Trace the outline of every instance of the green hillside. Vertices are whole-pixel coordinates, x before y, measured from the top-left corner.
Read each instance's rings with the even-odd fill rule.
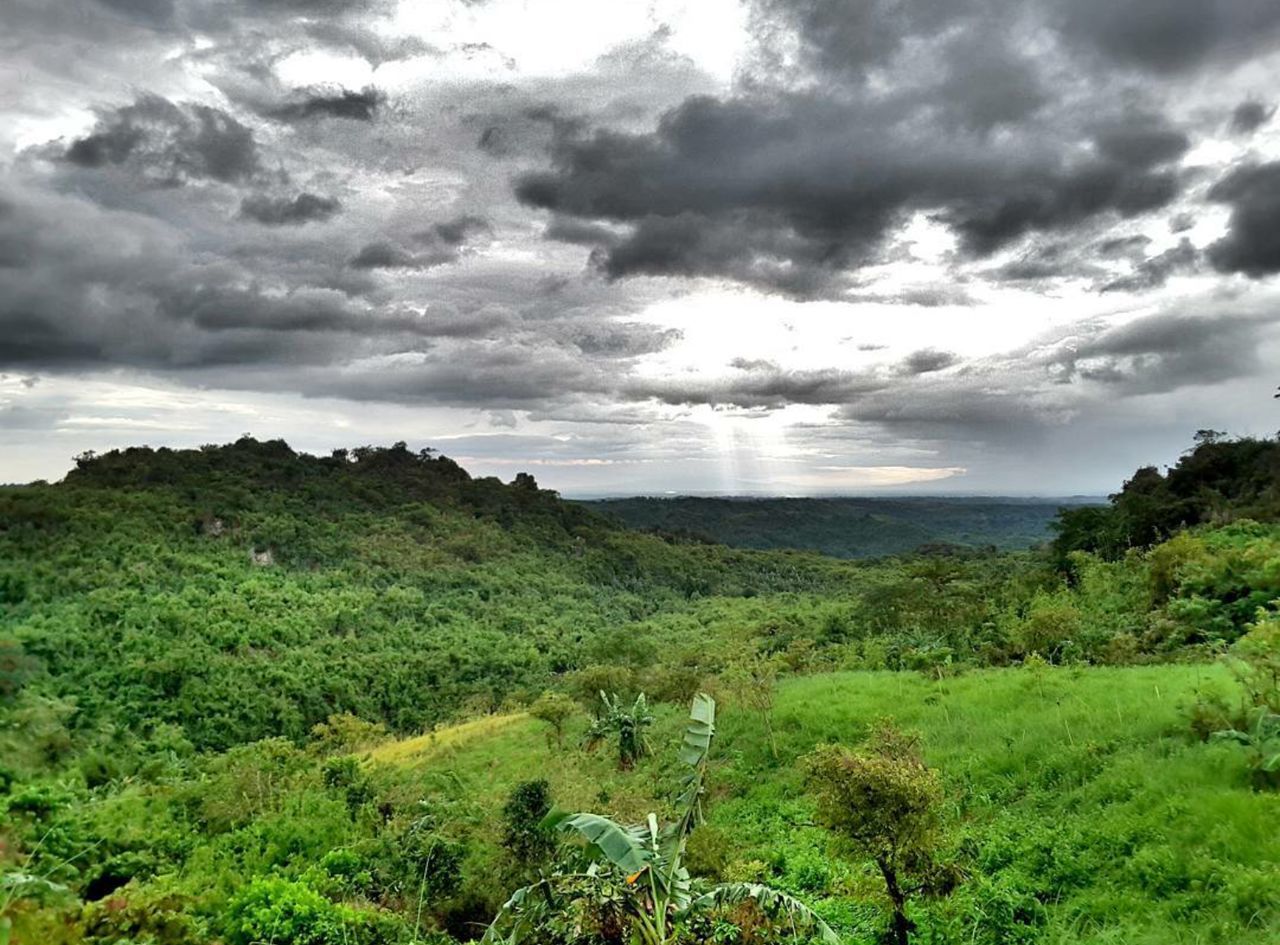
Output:
[[[1237,488],[1255,473],[1219,475],[1178,513],[1201,524],[1100,545],[1136,519],[1124,495],[1085,521],[1064,513],[1051,552],[936,552],[859,562],[796,552],[738,550],[688,539],[630,531],[519,476],[512,484],[473,477],[437,453],[365,448],[321,458],[246,439],[197,451],[133,450],[82,459],[65,482],[0,489],[0,941],[8,945],[445,945],[479,938],[510,890],[543,875],[578,884],[561,911],[532,931],[547,944],[626,941],[626,904],[649,893],[539,826],[547,802],[639,823],[649,810],[669,819],[688,773],[674,753],[694,693],[712,692],[720,707],[703,804],[708,821],[690,835],[685,859],[695,891],[717,881],[763,884],[815,908],[848,944],[877,942],[890,919],[885,884],[874,862],[825,824],[803,758],[822,742],[839,741],[872,767],[937,787],[933,848],[901,866],[921,889],[905,898],[915,943],[1274,942],[1280,893],[1275,720],[1280,714],[1280,527],[1270,521],[1265,490]],[[674,916],[671,943],[791,941],[791,930],[744,904],[727,902],[695,920]],[[880,756],[868,735],[886,715],[903,731],[904,754]],[[631,730],[638,760],[621,769],[617,737]],[[599,691],[617,695],[617,711],[603,712]],[[605,736],[593,752],[582,746],[591,728]]]
[[[1080,500],[955,498],[939,497],[849,498],[734,498],[683,496],[667,498],[647,497],[592,500],[581,504],[632,528],[700,538],[737,547],[759,549],[804,549],[845,559],[909,553],[924,546],[947,544],[971,548],[1026,549],[1051,538],[1050,526],[1063,504],[1079,504]]]

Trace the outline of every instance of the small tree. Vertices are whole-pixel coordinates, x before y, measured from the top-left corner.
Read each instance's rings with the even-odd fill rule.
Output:
[[[387,740],[390,735],[384,723],[367,721],[349,713],[329,715],[326,721],[318,723],[311,728],[310,734],[312,747],[321,754],[348,754],[361,751]]]
[[[768,746],[773,760],[778,761],[778,750],[772,722],[777,676],[777,664],[775,660],[757,656],[744,665],[736,666],[728,675],[727,681],[734,697],[741,705],[758,715],[765,732]]]
[[[641,693],[628,711],[615,693],[612,697],[602,691],[600,695],[602,703],[602,712],[593,722],[587,733],[586,746],[591,750],[603,741],[616,736],[619,769],[625,770],[633,767],[636,761],[650,754],[651,750],[645,730],[653,724],[654,718],[648,709],[645,695]]]
[[[570,697],[562,693],[549,691],[543,693],[530,707],[529,712],[530,716],[549,725],[551,729],[548,735],[548,742],[553,741],[558,746],[562,746],[565,724],[577,713],[577,703]]]
[[[879,723],[866,750],[857,753],[837,745],[821,746],[805,759],[806,774],[817,801],[818,819],[856,853],[872,859],[882,876],[892,908],[892,935],[896,945],[907,945],[914,925],[905,912],[909,896],[941,890],[941,871],[935,858],[942,836],[940,811],[943,799],[940,780],[921,760],[917,737],[901,733],[886,722]]]
[[[1246,748],[1246,759],[1254,786],[1260,789],[1280,787],[1280,619],[1269,617],[1261,620],[1234,646],[1235,674],[1244,688],[1244,703],[1230,725],[1212,735],[1214,739],[1234,741]]]
[[[545,779],[520,782],[512,792],[503,809],[504,827],[503,844],[511,854],[520,873],[527,874],[550,858],[555,848],[554,835],[543,826],[543,821],[551,811],[550,786]]]
[[[1269,617],[1257,621],[1245,636],[1238,641],[1234,648],[1234,654],[1238,662],[1234,672],[1245,689],[1246,697],[1252,706],[1264,708],[1273,714],[1280,714],[1280,618]]]

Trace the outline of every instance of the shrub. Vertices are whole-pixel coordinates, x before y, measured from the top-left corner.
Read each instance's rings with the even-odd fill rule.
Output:
[[[365,749],[384,741],[389,737],[385,724],[378,722],[370,722],[348,713],[330,715],[326,721],[314,725],[310,732],[312,743],[322,754],[347,754]]]
[[[273,877],[255,879],[234,896],[228,905],[223,924],[225,936],[230,945],[258,945],[264,941],[280,945],[369,945],[388,935],[399,925],[391,917],[331,902],[305,883]]]
[[[516,862],[523,871],[528,872],[550,859],[555,847],[554,837],[543,825],[543,820],[551,810],[550,785],[545,779],[520,782],[513,790],[503,809],[504,826],[503,845],[510,851]]]
[[[342,792],[349,814],[354,820],[360,808],[373,798],[373,789],[358,760],[353,756],[346,756],[329,759],[321,770],[325,787]]]
[[[184,897],[166,892],[130,887],[124,894],[85,904],[76,925],[84,945],[122,945],[126,943],[144,943],[148,945],[204,945],[209,939],[201,925],[191,914],[193,904]]]

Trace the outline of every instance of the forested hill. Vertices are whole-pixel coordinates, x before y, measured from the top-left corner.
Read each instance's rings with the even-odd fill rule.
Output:
[[[737,547],[760,549],[806,549],[845,559],[907,553],[933,545],[956,545],[970,548],[1025,549],[1050,538],[1050,526],[1062,505],[1080,504],[1083,500],[946,497],[737,498],[684,496],[668,498],[637,497],[591,501],[581,504],[633,528],[704,538]]]
[[[298,738],[333,712],[350,712],[405,732],[541,690],[556,676],[632,650],[641,664],[653,643],[617,645],[621,628],[709,596],[738,598],[784,592],[828,593],[843,582],[835,562],[804,555],[763,555],[628,532],[519,475],[512,484],[473,478],[448,458],[403,447],[364,448],[320,458],[296,453],[284,443],[243,439],[231,445],[180,451],[140,448],[81,458],[63,482],[0,489],[0,696],[26,686],[73,702],[76,726],[177,724],[199,748],[222,748],[271,735]]]

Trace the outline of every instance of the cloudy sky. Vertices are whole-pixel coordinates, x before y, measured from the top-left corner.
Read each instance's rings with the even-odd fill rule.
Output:
[[[1199,427],[1271,435],[1280,421],[1280,115],[1280,4],[1272,0],[421,0],[5,0],[0,6],[0,482],[60,477],[80,450],[280,437],[307,451],[397,440],[440,448],[475,472],[510,479],[520,469],[569,494],[930,492],[1052,494],[1109,492],[1138,464],[1172,462]]]

